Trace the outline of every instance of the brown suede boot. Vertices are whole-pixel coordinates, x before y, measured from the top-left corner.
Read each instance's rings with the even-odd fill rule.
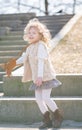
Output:
[[[44,113],[46,114],[43,115],[44,118],[43,121],[43,125],[39,127],[41,129],[48,128],[52,127],[52,122],[50,118],[50,113],[48,111]]]
[[[59,109],[58,109],[53,113],[52,126],[55,128],[59,128],[61,126],[63,119],[63,117]]]

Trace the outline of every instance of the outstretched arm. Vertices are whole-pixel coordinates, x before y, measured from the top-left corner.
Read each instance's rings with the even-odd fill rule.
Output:
[[[4,63],[0,64],[0,67],[5,70],[8,77],[10,77],[12,70],[16,67],[22,64],[23,64],[23,60],[25,56],[25,53],[23,53],[22,56],[17,59],[13,58],[11,59],[6,63]]]
[[[23,63],[24,58],[26,54],[25,52],[24,52],[21,57],[19,57],[16,61],[16,65],[24,64]]]

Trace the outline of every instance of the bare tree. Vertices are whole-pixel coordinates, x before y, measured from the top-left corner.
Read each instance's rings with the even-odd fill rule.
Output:
[[[82,0],[72,0],[65,3],[64,0],[63,1],[63,2],[56,0],[58,1],[54,0],[44,0],[40,1],[42,0],[36,0],[39,2],[37,2],[38,4],[37,5],[33,5],[30,1],[30,3],[28,3],[28,0],[22,0],[24,1],[20,0],[14,0],[16,1],[12,0],[14,1],[8,0],[0,0],[0,7],[1,11],[0,9],[0,14],[3,14],[8,13],[8,8],[10,11],[10,7],[13,8],[15,8],[16,12],[21,13],[19,12],[23,12],[24,11],[22,11],[25,6],[24,12],[26,10],[26,12],[32,12],[30,11],[34,12],[33,11],[40,15],[40,14],[43,15],[48,15],[61,14],[61,15],[65,13],[68,13],[75,14],[78,8],[75,8],[80,6],[81,9],[82,5]],[[43,5],[44,4],[44,8],[40,5]],[[13,5],[12,3],[13,1]],[[14,11],[13,12],[14,14]]]
[[[76,4],[76,0],[74,0],[73,5],[73,14],[75,14],[75,10]]]
[[[48,0],[46,0],[44,1],[45,7],[45,15],[48,15],[49,14],[48,9],[48,3],[49,5]]]
[[[17,0],[17,8],[20,13],[20,6],[21,0]]]

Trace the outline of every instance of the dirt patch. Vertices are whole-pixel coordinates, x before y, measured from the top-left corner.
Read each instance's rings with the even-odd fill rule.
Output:
[[[82,16],[73,27],[69,33],[65,36],[53,50],[51,53],[51,59],[54,67],[56,71],[56,73],[82,73]]]

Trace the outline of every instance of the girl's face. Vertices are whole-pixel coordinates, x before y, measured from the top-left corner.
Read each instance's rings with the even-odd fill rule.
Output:
[[[37,28],[35,27],[31,27],[28,32],[27,37],[28,37],[28,41],[31,43],[35,43],[39,41],[41,38],[41,36]]]

